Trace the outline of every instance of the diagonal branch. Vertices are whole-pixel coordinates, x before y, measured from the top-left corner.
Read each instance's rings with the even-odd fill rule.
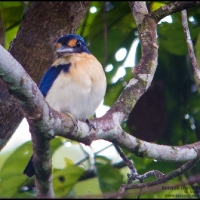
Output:
[[[189,161],[183,165],[179,168],[167,174],[160,176],[158,180],[150,182],[145,183],[133,184],[128,184],[122,185],[120,189],[117,193],[107,196],[107,198],[118,198],[124,196],[124,195],[127,190],[140,188],[145,188],[149,187],[163,183],[164,183],[176,177],[181,175],[196,165],[196,164],[199,160],[199,158],[196,158],[195,160]]]
[[[89,133],[89,127],[85,122],[77,121],[66,115],[57,112],[50,108],[44,99],[37,86],[21,66],[4,48],[0,46],[0,74],[9,86],[12,93],[19,101],[19,103],[23,109],[31,126],[35,125],[39,132],[33,133],[32,134],[40,138],[41,145],[37,144],[38,148],[43,148],[43,139],[48,140],[56,135],[61,136],[81,142],[87,145],[91,144],[92,141],[102,139],[115,143],[140,157],[147,157],[160,160],[177,161],[185,161],[197,158],[195,148],[199,148],[199,143],[197,143],[180,147],[173,147],[145,142],[134,137],[123,131],[119,123],[118,123],[120,115],[117,113],[106,114],[107,118],[103,117],[93,120],[97,130],[92,129]],[[12,70],[14,66],[15,70]]]
[[[145,2],[133,1],[134,2],[129,2],[135,21],[137,25],[140,38],[140,42],[142,47],[142,57],[140,61],[135,68],[133,72],[134,76],[130,81],[112,107],[107,114],[117,112],[119,116],[118,120],[120,125],[125,119],[127,119],[130,113],[138,100],[146,91],[150,85],[154,75],[157,65],[158,52],[158,48],[156,36],[156,31],[157,25],[155,21],[148,13]]]
[[[1,69],[0,70],[0,74],[7,83],[12,91],[13,95],[18,99],[31,126],[35,127],[36,133],[32,133],[33,136],[38,134],[38,137],[44,137],[39,140],[40,145],[35,146],[34,148],[42,147],[43,140],[47,139],[56,135],[58,135],[81,142],[87,145],[91,144],[92,141],[102,139],[112,142],[114,142],[118,145],[134,153],[138,156],[152,158],[160,160],[177,161],[185,161],[193,159],[197,156],[194,147],[199,146],[199,142],[192,146],[175,147],[153,144],[140,140],[128,134],[122,130],[120,123],[128,114],[139,97],[146,89],[150,83],[151,79],[145,80],[149,76],[142,73],[154,73],[157,59],[156,55],[157,53],[157,48],[155,43],[152,44],[151,41],[155,41],[155,28],[153,31],[143,30],[140,26],[141,38],[143,46],[143,57],[135,70],[135,78],[130,81],[122,94],[111,109],[106,115],[98,119],[94,119],[93,122],[96,127],[96,131],[92,130],[89,133],[89,129],[86,123],[74,120],[70,117],[57,112],[50,108],[45,101],[37,86],[31,79],[18,62],[16,62],[10,54],[1,47],[0,62]],[[126,98],[126,94],[131,100],[123,102],[123,98]],[[144,18],[144,22],[150,26],[148,19]],[[134,98],[134,92],[139,93]],[[139,89],[138,86],[143,86],[143,89]],[[147,69],[143,69],[143,66],[147,66]],[[134,89],[134,85],[137,85],[136,89]],[[151,62],[153,58],[155,62]],[[43,149],[45,152],[49,150]],[[13,72],[13,66],[15,69]]]
[[[186,39],[186,41],[188,48],[189,56],[191,60],[195,76],[196,76],[198,83],[199,86],[200,84],[200,72],[197,60],[195,56],[193,45],[191,38],[189,29],[188,25],[187,16],[187,12],[188,11],[184,10],[181,12],[182,16],[182,22],[183,26]]]
[[[0,46],[0,75],[7,84],[13,96],[17,99],[19,104],[22,108],[25,115],[30,125],[33,139],[34,151],[35,153],[34,164],[37,168],[36,173],[36,184],[38,189],[39,197],[53,197],[53,191],[51,183],[51,168],[49,146],[49,140],[57,135],[78,141],[88,145],[94,140],[103,139],[114,143],[139,156],[152,158],[160,160],[177,161],[186,161],[198,158],[197,157],[196,148],[199,149],[200,144],[187,145],[180,147],[175,147],[153,144],[140,140],[123,131],[120,124],[126,119],[140,97],[148,88],[151,83],[153,77],[157,66],[158,50],[156,35],[156,29],[157,25],[155,20],[147,11],[145,3],[136,1],[129,3],[140,34],[140,38],[142,49],[142,58],[134,70],[134,76],[124,90],[111,109],[101,118],[92,120],[96,128],[89,131],[89,127],[85,122],[77,121],[71,116],[56,112],[48,106],[37,86],[21,66],[4,48]]]
[[[163,6],[156,10],[151,13],[152,18],[154,18],[157,23],[162,19],[167,16],[180,11],[188,8],[200,5],[200,1],[177,1],[172,3],[171,3],[165,6]]]

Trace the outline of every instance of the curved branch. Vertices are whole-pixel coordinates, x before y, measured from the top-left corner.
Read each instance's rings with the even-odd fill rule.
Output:
[[[133,71],[134,77],[130,81],[112,107],[107,113],[118,113],[119,117],[119,123],[121,124],[129,115],[138,100],[142,94],[144,94],[150,85],[154,75],[157,65],[158,52],[158,48],[156,36],[156,31],[157,25],[155,21],[148,13],[145,2],[134,1],[136,2],[129,2],[135,21],[137,25],[140,37],[140,40],[142,48],[142,57],[140,61],[134,69]]]
[[[49,140],[57,135],[78,141],[88,145],[94,140],[103,139],[114,143],[122,147],[139,156],[152,158],[160,160],[175,161],[183,161],[195,159],[197,158],[197,154],[196,149],[200,149],[198,143],[191,145],[187,145],[180,147],[175,147],[153,144],[140,140],[123,131],[120,124],[126,119],[140,97],[148,88],[154,75],[157,65],[158,49],[156,37],[156,29],[157,25],[155,19],[148,13],[144,2],[130,2],[130,6],[139,31],[142,48],[142,58],[134,70],[134,77],[129,83],[111,109],[101,118],[92,120],[97,130],[91,130],[90,132],[88,125],[84,122],[78,121],[70,115],[66,115],[57,112],[50,108],[36,85],[22,67],[4,48],[0,46],[0,75],[8,85],[13,95],[18,101],[24,112],[31,127],[34,149],[36,154],[34,163],[36,167],[40,171],[36,172],[36,186],[39,179],[41,182],[40,186],[45,191],[40,197],[45,193],[48,194],[44,197],[48,196],[52,197],[51,177],[50,172],[51,167],[50,163]],[[45,182],[41,181],[45,176]],[[47,184],[47,188],[41,186]],[[164,154],[160,153],[164,150]]]
[[[184,161],[193,159],[197,157],[195,149],[199,149],[199,142],[192,145],[186,145],[181,147],[160,145],[155,144],[140,140],[123,131],[119,123],[121,116],[119,113],[108,113],[102,117],[97,119],[93,119],[92,121],[96,128],[96,130],[92,129],[89,133],[89,126],[84,122],[75,120],[71,115],[66,115],[58,112],[49,107],[39,89],[22,67],[1,45],[0,47],[0,75],[8,84],[12,93],[19,101],[19,103],[23,109],[28,121],[31,126],[35,126],[38,130],[32,134],[37,136],[40,138],[39,142],[43,143],[44,141],[57,135],[61,136],[81,142],[87,145],[91,144],[92,141],[102,139],[112,142],[139,156],[152,158],[160,160],[175,161]],[[43,145],[38,145],[34,147],[43,149]],[[163,150],[166,154],[161,154]],[[11,69],[15,68],[15,70]]]
[[[157,23],[162,19],[167,16],[180,11],[185,9],[199,5],[200,5],[200,1],[178,1],[171,3],[165,6],[163,6],[156,10],[151,13],[151,15],[155,20]]]
[[[135,103],[148,87],[151,82],[152,77],[154,73],[157,62],[157,51],[156,42],[156,36],[155,32],[156,24],[151,20],[147,19],[145,13],[142,14],[145,27],[138,23],[140,34],[141,32],[141,41],[143,49],[142,51],[143,55],[141,60],[134,70],[135,76],[129,83],[119,98],[111,109],[101,118],[92,120],[96,127],[96,131],[92,130],[89,133],[89,128],[85,122],[77,121],[69,116],[56,112],[48,106],[37,86],[31,79],[18,62],[16,62],[10,54],[1,47],[0,64],[1,65],[0,74],[7,83],[9,84],[13,94],[19,101],[27,117],[27,119],[32,126],[35,125],[39,131],[34,133],[40,137],[49,138],[58,135],[84,143],[88,145],[95,140],[102,139],[113,142],[122,147],[123,147],[139,156],[152,158],[160,160],[177,161],[184,161],[193,159],[197,157],[195,150],[192,146],[175,147],[153,144],[140,140],[124,132],[121,127],[120,124],[132,109]],[[133,7],[136,5],[131,3],[134,12],[138,11]],[[165,151],[165,155],[162,155],[161,151]],[[131,99],[128,101],[126,95]],[[195,143],[198,149],[199,144]],[[13,66],[15,69],[13,72]],[[125,98],[128,102],[125,101],[124,101]]]

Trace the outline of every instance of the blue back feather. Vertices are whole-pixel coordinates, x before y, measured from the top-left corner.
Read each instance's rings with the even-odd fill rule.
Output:
[[[39,88],[44,97],[46,97],[47,94],[51,87],[53,83],[56,79],[62,70],[66,73],[69,71],[69,68],[71,64],[70,62],[69,64],[59,65],[57,67],[53,66],[48,69],[43,76],[39,84]]]

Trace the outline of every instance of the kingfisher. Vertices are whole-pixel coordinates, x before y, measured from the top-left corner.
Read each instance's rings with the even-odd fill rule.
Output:
[[[67,34],[58,38],[55,44],[56,50],[58,57],[52,65],[44,74],[39,84],[39,88],[50,107],[59,112],[64,113],[70,113],[78,120],[84,121],[88,122],[89,117],[95,114],[97,108],[103,99],[105,95],[106,91],[106,77],[102,66],[95,56],[91,54],[83,38],[76,34]],[[32,177],[35,173],[32,160],[34,156],[32,156],[24,171],[24,172],[28,177]]]

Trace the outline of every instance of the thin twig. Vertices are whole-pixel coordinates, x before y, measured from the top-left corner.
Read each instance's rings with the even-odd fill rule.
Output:
[[[103,68],[105,69],[107,61],[108,48],[107,33],[107,26],[106,11],[106,3],[104,0],[103,5],[103,21],[104,35],[104,55]]]
[[[151,13],[151,16],[155,19],[157,23],[162,19],[167,16],[177,12],[179,12],[184,9],[191,8],[189,7],[194,7],[200,5],[200,1],[178,1],[165,5],[167,6],[163,6],[156,10]]]
[[[156,185],[167,182],[168,181],[175,178],[176,177],[181,175],[190,169],[195,166],[195,165],[199,160],[199,158],[196,158],[195,160],[189,161],[183,165],[179,168],[169,173],[164,175],[159,179],[155,181],[147,183],[141,183],[133,185],[134,184],[126,184],[122,185],[118,192],[113,194],[107,197],[110,198],[117,198],[122,197],[124,196],[126,191],[131,189],[144,188],[150,187]]]
[[[113,145],[114,144],[111,144],[107,146],[94,153],[94,157],[95,156],[105,150]],[[73,165],[77,165],[75,166],[79,165],[85,161],[89,158],[89,155],[87,155],[87,156],[80,160],[76,163]]]
[[[183,26],[186,39],[186,41],[188,48],[189,56],[191,60],[195,76],[196,76],[198,83],[199,87],[200,85],[200,72],[198,64],[194,51],[193,44],[191,38],[189,29],[188,25],[187,16],[187,12],[188,11],[184,10],[182,12],[181,10],[182,18],[182,22]]]
[[[129,160],[125,154],[123,152],[118,146],[114,144],[114,146],[118,152],[121,158],[122,158],[126,165],[129,169],[131,171],[131,175],[128,175],[128,177],[133,176],[136,178],[136,176],[138,176],[137,170],[136,169],[133,164],[132,160]],[[129,181],[128,184],[132,184],[131,183],[133,180],[129,183]]]

